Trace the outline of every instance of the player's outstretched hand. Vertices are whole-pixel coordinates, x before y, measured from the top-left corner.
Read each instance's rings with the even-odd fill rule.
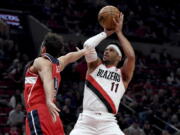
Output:
[[[50,112],[52,116],[53,121],[56,122],[56,117],[59,116],[60,109],[58,109],[56,105],[51,101],[47,101],[47,105]]]
[[[81,51],[80,50],[77,46],[76,49],[77,51]]]

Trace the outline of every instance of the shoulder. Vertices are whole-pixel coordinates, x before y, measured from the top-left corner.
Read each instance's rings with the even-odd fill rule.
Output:
[[[96,61],[89,63],[87,63],[88,69],[88,74],[92,72],[96,69],[98,68],[96,67],[98,67],[102,64],[103,66],[101,59],[99,57]]]
[[[9,113],[10,116],[14,114],[15,112],[14,108],[13,111],[12,109]]]
[[[9,98],[15,100],[15,96],[14,95],[10,97],[12,98]]]
[[[51,62],[47,59],[42,57],[39,57],[35,59],[33,64],[30,68],[31,71],[35,73],[36,73],[44,67],[48,67],[51,66]]]
[[[90,66],[95,66],[96,67],[100,65],[101,63],[102,65],[102,60],[100,58],[96,58],[98,59],[92,62],[88,63]]]
[[[41,57],[39,57],[35,59],[33,64],[34,66],[37,65],[45,65],[43,64],[47,65],[50,65],[51,63],[48,59]]]
[[[49,60],[43,57],[37,57],[34,61],[34,63],[38,63],[47,62],[51,62]]]

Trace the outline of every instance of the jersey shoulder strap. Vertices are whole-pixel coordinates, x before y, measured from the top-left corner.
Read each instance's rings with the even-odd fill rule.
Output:
[[[44,57],[51,61],[53,64],[59,65],[60,63],[58,59],[47,53],[42,54],[42,57]]]

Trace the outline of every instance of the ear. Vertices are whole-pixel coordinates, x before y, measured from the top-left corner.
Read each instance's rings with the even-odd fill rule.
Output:
[[[118,61],[121,61],[122,57],[118,55],[117,58]]]
[[[41,47],[41,51],[42,55],[44,53],[46,53],[46,47],[44,46]]]

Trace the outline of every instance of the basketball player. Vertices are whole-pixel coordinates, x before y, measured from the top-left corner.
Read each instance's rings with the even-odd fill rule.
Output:
[[[41,56],[35,59],[32,63],[28,65],[25,76],[25,83],[24,96],[26,109],[27,113],[26,124],[26,135],[64,135],[62,123],[59,117],[59,110],[55,104],[55,96],[57,92],[61,78],[60,73],[68,64],[77,60],[85,54],[87,49],[83,49],[76,52],[72,52],[65,55],[61,57],[63,50],[63,43],[61,37],[56,34],[52,33],[48,33],[45,37],[40,50]]]
[[[135,66],[135,56],[134,51],[130,43],[127,39],[122,33],[123,21],[123,14],[121,14],[119,21],[114,19],[115,27],[114,33],[115,32],[126,57],[124,64],[119,70],[116,66],[121,59],[122,55],[120,50],[117,45],[111,44],[107,46],[104,52],[103,59],[101,60],[98,58],[95,49],[85,56],[88,66],[88,67],[84,92],[83,107],[83,112],[79,116],[74,128],[69,135],[125,135],[120,129],[114,116],[117,113],[120,101],[128,86],[128,85],[132,78]],[[84,46],[90,46],[95,48],[100,42],[112,33],[111,31],[106,31],[105,31],[92,37],[86,41],[85,40]]]

